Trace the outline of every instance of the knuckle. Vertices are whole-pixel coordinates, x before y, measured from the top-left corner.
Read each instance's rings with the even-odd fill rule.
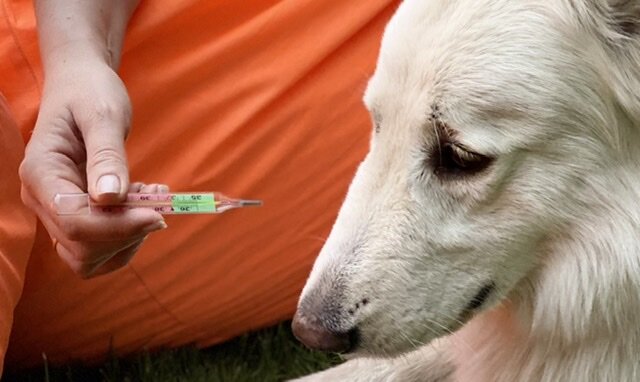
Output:
[[[58,132],[65,131],[73,124],[73,120],[71,117],[72,113],[67,107],[63,113],[59,115],[59,113],[47,115],[46,118],[40,118],[36,125],[37,130],[40,126],[45,127],[50,130]]]
[[[88,159],[88,163],[90,167],[100,167],[123,166],[124,164],[124,158],[122,158],[122,154],[116,148],[110,147],[98,147],[92,154]]]
[[[33,196],[35,193],[36,183],[38,178],[33,174],[33,168],[30,161],[24,160],[19,167],[18,172],[19,177],[21,185],[20,192],[20,197],[23,204],[29,207],[33,207],[35,205]]]
[[[130,108],[126,102],[112,102],[104,101],[96,104],[93,109],[92,113],[90,114],[90,118],[99,121],[110,121],[114,120],[128,122],[131,117],[131,112]]]
[[[33,169],[32,161],[29,159],[25,158],[21,163],[18,169],[18,174],[20,179],[23,184],[29,185],[29,180],[30,180]]]
[[[29,194],[29,192],[25,186],[24,185],[21,187],[20,196],[21,200],[23,204],[29,207],[32,207],[32,199]]]

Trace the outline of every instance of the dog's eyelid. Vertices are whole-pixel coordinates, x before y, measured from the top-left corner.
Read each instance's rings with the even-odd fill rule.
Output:
[[[486,157],[493,157],[490,155],[483,154],[474,149],[471,149],[468,145],[456,141],[448,142],[444,144],[451,146],[454,151],[459,154],[465,157],[476,158],[480,159]]]
[[[492,164],[495,159],[493,156],[481,154],[469,148],[464,144],[451,139],[447,140],[439,140],[439,144],[431,158],[432,165],[436,174],[445,179],[453,179],[465,176],[470,176],[482,172]]]
[[[469,154],[476,155],[481,155],[468,147],[468,146],[462,143],[455,141],[451,141],[453,142],[447,142],[446,144],[450,145],[455,149],[463,151]]]

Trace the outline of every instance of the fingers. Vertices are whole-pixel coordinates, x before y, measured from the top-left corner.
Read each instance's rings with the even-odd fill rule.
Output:
[[[140,208],[138,209],[131,209],[116,213],[93,213],[89,215],[67,216],[55,216],[54,223],[59,229],[65,233],[66,238],[73,241],[86,241],[97,242],[122,240],[143,235],[166,228],[166,224],[162,216],[153,210]]]
[[[158,215],[155,211],[144,209],[131,209],[120,214],[88,215],[80,218],[95,218],[90,220],[76,220],[71,217],[71,221],[58,221],[46,214],[41,214],[43,223],[55,240],[55,250],[74,272],[84,278],[90,278],[112,272],[125,266],[133,257],[142,245],[148,234],[167,227],[160,215],[160,221],[145,228],[140,232],[134,225],[141,215],[148,214],[152,216]],[[159,184],[145,185],[141,183],[132,183],[128,192],[152,193],[168,191],[168,186]],[[72,224],[77,224],[77,228],[73,228]]]
[[[27,190],[23,188],[23,198],[36,212],[52,237],[56,239],[56,250],[61,258],[76,273],[84,278],[93,277],[113,271],[126,265],[135,254],[148,234],[163,229],[167,227],[161,215],[151,209],[133,209],[114,214],[94,214],[82,216],[56,216],[48,206],[40,204]],[[169,190],[167,186],[155,184],[151,185],[145,185],[141,183],[132,183],[129,192],[151,193],[155,191]]]
[[[67,181],[72,175],[62,173],[58,174],[55,168],[50,168],[50,175],[41,177],[38,183],[27,187],[27,179],[23,180],[22,196],[23,202],[37,213],[40,218],[50,231],[55,228],[58,232],[57,237],[75,241],[89,241],[93,242],[122,240],[143,235],[166,227],[162,215],[150,209],[132,209],[113,214],[99,213],[84,215],[58,216],[53,205],[54,197],[51,193],[51,189],[63,193],[80,193],[84,191],[72,182]],[[138,185],[139,190],[147,189],[146,185]]]
[[[167,227],[162,216],[158,213],[150,209],[137,208],[123,211],[115,214],[103,213],[95,213],[90,215],[70,216],[56,216],[53,223],[62,230],[70,241],[90,241],[97,242],[104,241],[123,240],[161,230]],[[129,187],[129,192],[148,193],[165,193],[169,191],[168,185],[154,184],[147,185],[136,182]]]
[[[143,187],[145,186],[144,183],[138,182],[133,182],[135,183],[131,183],[128,192],[131,193],[139,193],[142,188]]]
[[[103,255],[100,260],[93,263],[76,263],[77,273],[86,278],[91,278],[110,273],[119,269],[127,265],[142,246],[148,235],[145,235],[142,239],[137,239],[130,245],[125,247],[112,255]],[[169,191],[168,185],[156,184],[147,185],[137,182],[131,184],[129,192],[150,193],[165,193]]]

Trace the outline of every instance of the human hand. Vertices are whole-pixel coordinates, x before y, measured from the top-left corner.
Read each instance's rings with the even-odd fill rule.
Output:
[[[36,213],[54,240],[56,252],[76,273],[85,278],[110,272],[127,264],[149,233],[166,228],[163,218],[159,213],[148,209],[133,209],[115,214],[104,213],[81,216],[58,216],[53,207],[54,196],[58,193],[82,193],[88,191],[94,201],[107,204],[123,201],[129,191],[146,193],[169,192],[165,185],[129,184],[129,178],[124,143],[130,124],[131,106],[125,87],[118,75],[104,62],[81,53],[76,55],[66,52],[58,64],[50,65],[47,71],[41,106],[33,135],[27,147],[24,160],[20,168],[23,202]]]

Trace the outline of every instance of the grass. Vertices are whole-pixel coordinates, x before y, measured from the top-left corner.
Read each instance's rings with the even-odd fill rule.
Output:
[[[199,350],[193,347],[189,347],[152,353],[146,352],[136,356],[124,359],[113,357],[102,365],[91,367],[80,365],[53,368],[46,365],[41,368],[4,376],[1,381],[14,382],[149,382],[209,382],[214,381],[229,382],[280,381],[304,375],[340,363],[339,356],[309,351],[296,341],[289,328],[289,323],[284,323],[275,327],[257,332],[244,335],[231,341],[211,348]]]

